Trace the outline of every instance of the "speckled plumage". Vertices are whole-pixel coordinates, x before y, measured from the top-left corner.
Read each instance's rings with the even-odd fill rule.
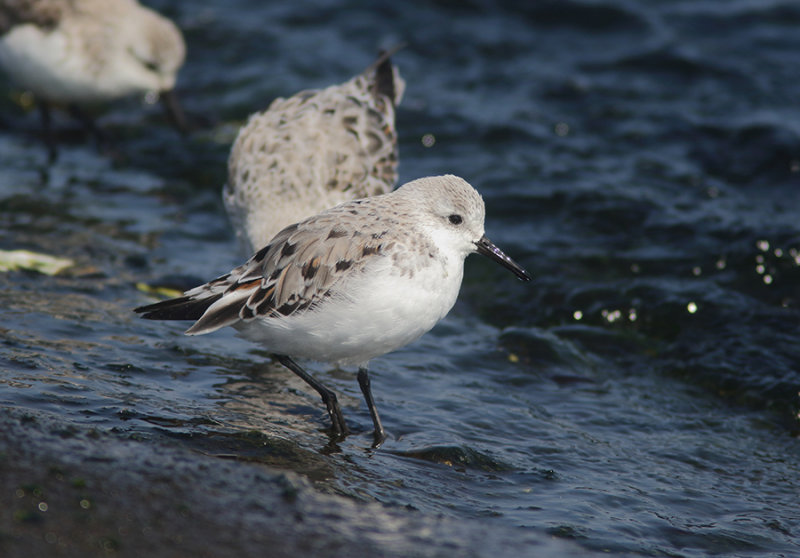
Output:
[[[402,98],[404,83],[386,54],[361,74],[344,83],[319,90],[303,91],[289,98],[277,98],[265,111],[252,115],[238,135],[230,154],[228,179],[223,192],[225,205],[242,245],[251,253],[268,242],[276,233],[288,225],[340,203],[354,199],[390,192],[397,180],[397,136],[395,128],[395,107]]]
[[[185,46],[180,32],[172,22],[133,0],[5,0],[0,7],[0,64],[18,86],[30,90],[38,99],[51,103],[65,104],[69,103],[82,104],[112,100],[126,95],[169,91],[174,87],[177,73],[185,58]]]
[[[417,179],[387,194],[343,203],[282,230],[244,265],[213,281],[186,292],[183,297],[135,309],[149,319],[195,319],[187,334],[204,334],[231,325],[245,338],[264,345],[299,375],[306,374],[287,357],[292,356],[364,367],[358,377],[375,422],[376,441],[383,433],[372,402],[365,369],[368,360],[408,344],[432,328],[453,307],[460,288],[465,258],[474,251],[490,257],[526,281],[531,277],[484,237],[484,202],[478,193],[463,179],[450,175]],[[346,430],[340,411],[326,400],[335,428]],[[332,394],[313,379],[307,381],[326,398]]]
[[[0,37],[11,30],[14,26],[22,24],[31,24],[42,29],[51,30],[57,25],[62,18],[65,11],[71,8],[71,3],[63,0],[3,0],[0,4]]]

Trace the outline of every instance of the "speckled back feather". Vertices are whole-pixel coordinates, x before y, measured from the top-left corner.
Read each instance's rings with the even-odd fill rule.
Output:
[[[390,192],[397,180],[397,136],[395,128],[395,106],[402,98],[404,83],[388,57],[384,56],[363,73],[342,84],[319,90],[303,91],[287,99],[277,98],[267,110],[253,115],[239,133],[229,159],[229,177],[223,195],[226,207],[239,237],[251,252],[265,245],[283,227],[348,200]]]
[[[17,25],[30,23],[45,29],[50,29],[56,26],[65,10],[74,9],[69,0],[5,0],[0,3],[0,35],[4,34]]]

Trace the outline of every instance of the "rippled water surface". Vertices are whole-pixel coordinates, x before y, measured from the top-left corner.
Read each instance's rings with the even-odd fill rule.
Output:
[[[4,96],[0,135],[0,249],[20,248],[71,258],[77,265],[55,277],[22,271],[0,273],[0,404],[5,412],[48,418],[78,431],[96,431],[154,454],[165,444],[197,454],[301,473],[321,492],[379,504],[412,517],[447,517],[478,532],[500,531],[510,538],[564,539],[585,553],[655,556],[795,556],[800,554],[800,444],[798,440],[800,224],[800,5],[789,0],[628,2],[624,0],[520,2],[409,2],[378,7],[352,2],[162,1],[150,3],[177,21],[187,37],[189,57],[178,86],[188,112],[207,125],[184,141],[167,126],[158,110],[133,100],[110,106],[98,121],[115,139],[115,154],[100,155],[66,117],[58,120],[63,148],[51,167],[36,136],[38,119]],[[300,380],[268,360],[266,352],[225,331],[197,338],[183,337],[181,324],[141,321],[130,309],[155,299],[137,284],[189,287],[225,272],[241,261],[220,200],[230,142],[248,113],[266,107],[274,97],[346,80],[371,62],[378,48],[407,42],[394,59],[408,84],[399,113],[401,180],[451,171],[478,187],[487,202],[487,235],[535,275],[530,285],[478,258],[469,258],[459,303],[443,322],[417,343],[372,362],[373,388],[390,438],[379,451],[369,451],[371,422],[352,372],[311,364],[312,371],[342,394],[345,414],[356,433],[337,445],[328,440],[325,408]],[[564,556],[561,546],[539,548],[537,555]]]

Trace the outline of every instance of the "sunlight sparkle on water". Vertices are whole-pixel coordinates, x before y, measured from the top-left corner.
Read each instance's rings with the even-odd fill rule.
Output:
[[[570,128],[568,124],[564,122],[560,122],[555,125],[554,130],[555,134],[560,137],[566,137],[570,132]]]
[[[614,323],[621,318],[622,314],[620,310],[608,310],[604,309],[601,313],[604,318],[610,323]]]

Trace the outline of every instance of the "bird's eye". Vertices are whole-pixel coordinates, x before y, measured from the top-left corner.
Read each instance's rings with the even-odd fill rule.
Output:
[[[462,223],[463,220],[461,216],[457,214],[453,214],[448,217],[450,223],[454,225],[458,225]]]

